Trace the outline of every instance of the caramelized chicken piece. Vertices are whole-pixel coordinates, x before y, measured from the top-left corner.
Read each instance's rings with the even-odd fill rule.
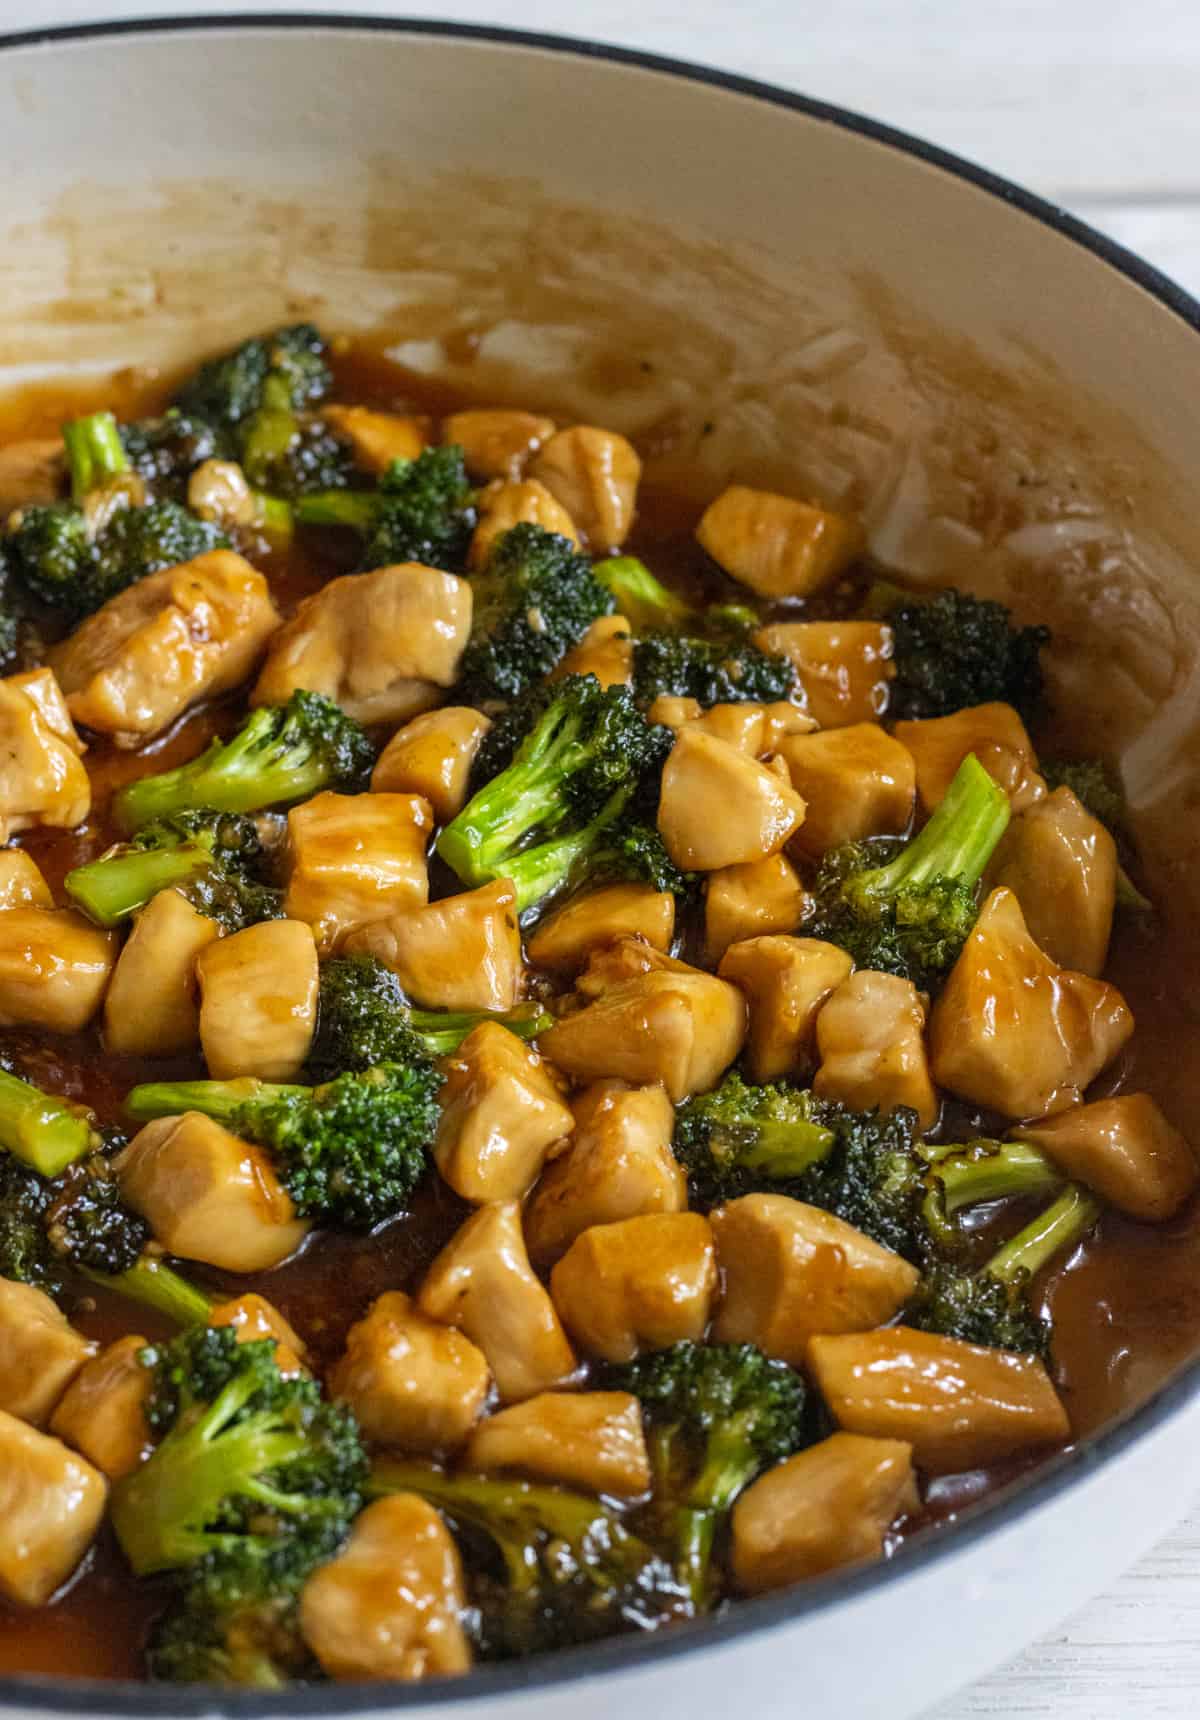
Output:
[[[421,906],[428,901],[427,846],[435,824],[430,804],[418,794],[381,792],[346,796],[326,790],[288,813],[288,880],[284,903],[287,914],[311,926],[320,954],[329,955],[347,933],[404,908]]]
[[[956,1096],[1014,1118],[1038,1118],[1074,1105],[1092,1080],[1118,1054],[1133,1032],[1133,1016],[1114,986],[1058,967],[1030,937],[1017,898],[1009,889],[991,892],[930,1015],[930,1058],[935,1080]]]
[[[64,445],[61,436],[23,440],[0,448],[0,527],[4,527],[11,512],[22,508],[47,505],[58,499],[64,486],[65,474]]]
[[[53,908],[53,897],[47,882],[33,858],[24,850],[12,847],[0,850],[0,913],[22,907]]]
[[[717,1263],[712,1230],[707,1219],[695,1212],[647,1214],[589,1228],[577,1237],[551,1274],[551,1295],[567,1330],[585,1352],[611,1362],[629,1362],[643,1350],[663,1349],[682,1341],[701,1341],[706,1331],[717,1286]]]
[[[916,1466],[931,1473],[960,1472],[993,1463],[1029,1449],[1066,1440],[1071,1432],[1067,1414],[1042,1363],[1033,1358],[899,1326],[872,1331],[813,1337],[807,1348],[807,1367],[835,1421],[848,1432],[910,1443]]]
[[[151,1371],[139,1360],[148,1340],[138,1335],[126,1335],[84,1363],[55,1408],[49,1424],[51,1433],[78,1451],[112,1483],[135,1469],[150,1455],[154,1440],[145,1412],[152,1382]]]
[[[481,1206],[460,1228],[432,1264],[417,1296],[420,1309],[431,1317],[459,1327],[484,1353],[503,1402],[516,1402],[566,1383],[576,1371],[577,1362],[548,1294],[532,1270],[522,1232],[520,1204],[514,1200]]]
[[[675,1112],[662,1086],[634,1088],[615,1081],[601,1081],[589,1087],[574,1100],[575,1131],[567,1151],[548,1165],[526,1209],[525,1228],[530,1255],[541,1269],[553,1264],[587,1228],[652,1213],[682,1213],[687,1207],[687,1178],[671,1147]]]
[[[776,749],[787,765],[791,782],[806,803],[806,816],[793,841],[797,850],[815,860],[839,845],[881,835],[904,835],[911,823],[915,800],[915,765],[911,754],[874,722],[781,738]]]
[[[214,550],[184,564],[146,576],[112,598],[49,655],[74,721],[113,737],[119,747],[135,747],[165,730],[192,704],[235,687],[248,676],[280,621],[264,576],[233,551]]]
[[[75,910],[17,907],[0,914],[0,1027],[35,1027],[58,1033],[82,1032],[99,1009],[118,953],[118,935],[100,930]]]
[[[75,730],[59,685],[50,669],[44,668],[0,679],[0,843],[8,840],[13,834],[37,825],[71,829],[85,821],[91,806],[91,786],[81,756],[85,749]]]
[[[899,1520],[920,1508],[909,1445],[901,1440],[867,1438],[848,1433],[836,1433],[767,1471],[738,1498],[732,1514],[732,1564],[736,1585],[743,1593],[759,1593],[786,1586],[833,1569],[875,1560],[882,1556],[885,1533]]]
[[[1159,1223],[1173,1217],[1195,1190],[1200,1179],[1200,1167],[1188,1141],[1174,1128],[1148,1093],[1130,1093],[1078,1106],[1014,1131],[1014,1137],[1034,1143],[1061,1167],[1066,1176],[1090,1186],[1105,1200],[1134,1219]]]
[[[632,633],[629,622],[620,614],[598,618],[589,627],[581,640],[561,661],[548,678],[553,682],[573,675],[594,675],[604,688],[617,685],[632,687],[634,665]]]
[[[909,750],[915,762],[918,799],[926,816],[939,805],[964,758],[971,752],[1009,795],[1014,814],[1021,812],[1045,795],[1045,783],[1037,772],[1036,751],[1021,719],[1013,707],[1000,701],[962,709],[946,717],[897,722],[894,732],[895,739]]]
[[[477,1426],[466,1452],[466,1467],[482,1472],[512,1469],[532,1478],[573,1487],[591,1494],[635,1497],[649,1491],[651,1476],[639,1405],[636,1397],[620,1391],[547,1392],[488,1417]]]
[[[804,801],[779,776],[730,744],[688,723],[680,731],[663,770],[657,825],[671,857],[681,869],[708,871],[765,858],[779,851],[802,823],[805,814]]]
[[[62,1395],[87,1360],[96,1354],[97,1346],[80,1335],[48,1295],[34,1286],[0,1278],[0,1410],[38,1426],[44,1426]]]
[[[299,1335],[278,1309],[264,1297],[252,1291],[215,1305],[209,1313],[208,1324],[214,1327],[231,1327],[240,1343],[272,1339],[275,1344],[275,1360],[281,1372],[288,1375],[305,1372],[306,1347]]]
[[[786,656],[795,666],[803,692],[805,708],[821,729],[879,721],[886,710],[894,671],[892,630],[882,623],[858,621],[778,622],[758,629],[752,639],[761,650]]]
[[[334,405],[323,406],[319,415],[339,439],[349,445],[356,465],[362,470],[373,475],[382,475],[394,461],[416,459],[428,443],[424,422],[418,418],[379,411],[359,405]]]
[[[576,997],[591,1000],[603,997],[612,987],[627,980],[655,973],[695,974],[698,970],[689,964],[655,947],[636,936],[624,935],[595,949],[586,968],[576,980]]]
[[[115,1054],[147,1057],[174,1056],[188,1052],[200,1044],[197,963],[200,953],[221,935],[221,926],[195,909],[178,890],[166,889],[155,895],[137,917],[132,930],[117,959],[105,1000],[104,1029],[106,1047]]]
[[[821,1097],[839,1101],[857,1112],[878,1109],[888,1113],[904,1105],[916,1111],[923,1131],[933,1126],[940,1106],[931,1080],[924,1039],[926,1010],[913,983],[892,975],[862,969],[843,981],[819,1012],[815,1030],[820,1065],[812,1086]]]
[[[483,1022],[473,1030],[444,1065],[446,1077],[441,1096],[442,1112],[433,1153],[443,1179],[463,1198],[479,1204],[491,1201],[524,1199],[549,1157],[564,1150],[575,1122],[548,1067],[535,1050],[497,1022]]]
[[[414,717],[392,737],[377,761],[371,779],[371,791],[378,793],[407,793],[421,797],[429,803],[438,824],[448,823],[466,804],[471,769],[480,744],[492,726],[491,719],[469,706],[446,706]]]
[[[626,936],[641,939],[654,950],[667,951],[674,936],[675,896],[669,891],[659,892],[645,884],[614,884],[584,891],[541,920],[527,942],[527,953],[533,965],[562,973],[574,973],[585,965],[595,950]]]
[[[853,960],[841,947],[817,939],[783,936],[766,936],[746,939],[729,947],[719,966],[719,975],[740,987],[748,1003],[747,1068],[753,1082],[769,1082],[812,1064],[815,1056],[817,1017],[831,995],[851,975]]]
[[[777,701],[767,704],[752,702],[717,703],[705,710],[697,700],[671,695],[659,694],[647,711],[648,720],[679,730],[690,724],[755,757],[774,753],[787,735],[810,733],[816,726],[812,718],[798,706],[788,701]]]
[[[101,1473],[62,1443],[0,1410],[0,1595],[11,1604],[32,1608],[45,1605],[76,1569],[100,1526],[107,1500],[107,1485]]]
[[[834,580],[863,549],[865,536],[858,522],[808,503],[735,484],[724,491],[704,512],[696,531],[697,541],[728,575],[767,599],[808,596]]]
[[[307,1221],[296,1218],[293,1203],[278,1178],[267,1154],[256,1146],[245,1143],[211,1119],[193,1111],[178,1117],[159,1118],[145,1125],[114,1161],[123,1200],[145,1218],[156,1238],[169,1253],[232,1272],[249,1273],[269,1270],[293,1254],[310,1230]]]
[[[507,409],[468,409],[449,415],[442,425],[443,444],[461,446],[468,471],[474,478],[518,480],[528,462],[555,432],[554,420],[530,412]]]
[[[205,1060],[211,1077],[220,1081],[250,1075],[272,1083],[295,1080],[308,1054],[316,1024],[318,988],[317,952],[310,927],[297,919],[267,921],[205,946],[195,961],[200,990],[199,1034]]]
[[[405,992],[421,1007],[452,1010],[507,1010],[515,1005],[522,992],[524,969],[515,890],[509,879],[501,879],[470,891],[431,903],[402,908],[349,933],[345,940],[346,953],[373,955],[397,975]]]
[[[1116,844],[1107,830],[1089,813],[1069,788],[1062,787],[1028,808],[1011,822],[992,858],[988,876],[992,885],[1008,887],[1016,894],[1033,940],[1059,965],[1098,978],[1106,961],[1115,903],[1118,866]]]
[[[452,1538],[437,1511],[415,1495],[399,1494],[372,1502],[357,1518],[342,1552],[312,1573],[301,1592],[299,1618],[302,1635],[326,1674],[337,1680],[410,1682],[465,1673],[472,1665],[472,1651],[461,1620],[466,1601],[461,1561]]]
[[[588,426],[578,426],[555,433],[541,448],[531,468],[531,476],[541,482],[564,507],[595,554],[622,546],[632,525],[642,461],[626,438],[615,432]]]
[[[366,1315],[349,1329],[344,1352],[328,1376],[330,1396],[349,1403],[368,1441],[424,1455],[455,1450],[467,1440],[483,1408],[491,1382],[485,1355],[462,1333],[425,1315],[401,1292],[388,1292],[375,1299]]]
[[[797,872],[782,852],[766,858],[709,872],[705,886],[705,960],[716,965],[731,946],[739,941],[777,933],[791,933],[800,923],[805,913],[806,895]]]
[[[732,1201],[710,1214],[724,1290],[713,1331],[715,1342],[754,1343],[768,1355],[800,1367],[808,1340],[816,1334],[864,1330],[889,1322],[911,1300],[919,1281],[919,1271],[902,1258],[828,1212],[782,1195],[758,1193]]]
[[[496,541],[517,524],[530,523],[579,545],[579,535],[571,516],[545,485],[535,479],[526,479],[517,481],[500,480],[488,486],[479,499],[480,518],[473,534],[467,563],[474,572],[486,567]]]

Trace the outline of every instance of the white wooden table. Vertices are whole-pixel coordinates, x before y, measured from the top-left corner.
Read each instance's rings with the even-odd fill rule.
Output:
[[[960,0],[735,0],[492,0],[307,1],[312,10],[415,14],[581,35],[709,63],[788,86],[886,120],[975,159],[1063,204],[1133,248],[1200,297],[1200,0],[993,0],[989,6]],[[1192,1720],[1200,1710],[1200,1507],[1190,1520],[1112,1590],[1014,1662],[941,1707],[929,1720]],[[0,30],[178,11],[290,10],[276,0],[197,0],[195,8],[163,0],[0,0]]]

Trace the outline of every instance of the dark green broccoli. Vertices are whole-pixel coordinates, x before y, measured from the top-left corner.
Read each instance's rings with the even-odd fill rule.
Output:
[[[1089,812],[1115,836],[1124,837],[1128,830],[1128,809],[1123,788],[1119,778],[1103,760],[1093,758],[1081,760],[1043,760],[1039,762],[1039,770],[1051,792],[1061,786],[1069,788]]]
[[[633,1393],[640,1401],[647,1428],[656,1507],[670,1518],[677,1577],[697,1612],[710,1605],[715,1587],[712,1558],[715,1535],[738,1495],[761,1471],[785,1459],[806,1442],[805,1391],[801,1377],[780,1361],[770,1360],[752,1345],[682,1343],[605,1371],[605,1386]]]
[[[396,459],[380,479],[378,490],[367,492],[342,489],[301,494],[294,510],[299,524],[343,527],[357,532],[365,541],[358,571],[413,561],[454,572],[463,570],[477,517],[473,491],[466,474],[462,449],[454,444],[425,450],[413,460]]]
[[[21,586],[14,573],[10,558],[0,536],[0,676],[35,666],[44,659],[45,644],[29,613],[29,595]]]
[[[703,706],[732,702],[772,702],[789,698],[796,684],[796,671],[786,656],[766,654],[742,636],[708,639],[666,632],[650,632],[634,641],[634,690],[639,703],[649,704],[661,694],[695,699]]]
[[[887,1114],[854,1112],[834,1103],[823,1101],[820,1114],[822,1125],[832,1130],[835,1138],[832,1150],[788,1189],[795,1197],[825,1209],[881,1244],[915,1262],[923,1259],[928,1245],[922,1211],[928,1165],[918,1139],[916,1113],[903,1106]]]
[[[210,459],[231,457],[232,449],[215,426],[204,420],[172,408],[160,416],[136,421],[119,426],[120,439],[130,467],[143,481],[153,495],[183,502],[186,497],[187,480],[196,467]]]
[[[226,1082],[202,1080],[143,1084],[132,1089],[126,1100],[127,1113],[138,1122],[195,1111],[216,1119],[244,1139],[265,1147],[275,1160],[279,1175],[300,1214],[345,1228],[369,1228],[400,1213],[429,1164],[429,1152],[439,1119],[438,1094],[443,1079],[428,1057],[341,1075],[320,1086],[279,1085],[246,1078]]]
[[[783,1083],[749,1086],[736,1071],[730,1071],[716,1090],[688,1100],[677,1112],[673,1141],[674,1153],[687,1170],[694,1199],[709,1207],[759,1189],[791,1185],[831,1153],[836,1133],[822,1119],[829,1107],[808,1092]]]
[[[956,1218],[963,1210],[1002,1200],[1032,1197],[1057,1192],[1064,1180],[1060,1170],[1048,1156],[1032,1143],[978,1138],[965,1143],[925,1144],[919,1149],[929,1163],[922,1212],[930,1252],[952,1258],[962,1251],[962,1234]]]
[[[805,925],[805,934],[837,944],[850,952],[858,966],[910,978],[922,990],[932,990],[952,967],[977,918],[977,884],[1010,819],[1009,797],[972,755],[965,757],[938,808],[918,835],[906,843],[850,843],[825,855],[812,888],[813,913]]]
[[[181,386],[174,403],[179,411],[228,431],[246,425],[263,408],[302,410],[327,396],[332,380],[327,361],[327,345],[312,324],[296,324],[244,342],[230,352],[207,361]]]
[[[346,715],[330,698],[300,689],[283,706],[264,706],[252,711],[229,741],[214,740],[205,753],[181,767],[134,781],[114,796],[113,813],[122,830],[135,831],[150,823],[197,810],[244,813],[303,800],[326,788],[352,793],[365,787],[375,760],[375,750],[361,726]]]
[[[625,1628],[645,1628],[683,1610],[684,1600],[668,1568],[602,1501],[564,1488],[497,1476],[449,1475],[421,1462],[386,1458],[375,1461],[366,1487],[369,1494],[415,1493],[445,1513],[467,1540],[469,1577],[481,1648],[490,1658],[505,1658],[568,1645]],[[470,1554],[479,1538],[494,1565],[494,1574]]]
[[[940,717],[968,707],[998,700],[1013,705],[1027,721],[1036,715],[1041,702],[1043,686],[1040,652],[1051,636],[1045,627],[1014,628],[1010,611],[1003,605],[949,587],[927,596],[909,593],[895,587],[879,586],[868,596],[868,610],[886,620],[893,632],[895,676],[891,689],[890,706],[892,716],[904,719]]]
[[[143,827],[132,840],[67,873],[64,883],[66,893],[79,908],[102,927],[114,927],[127,919],[164,888],[178,888],[197,909],[231,931],[282,915],[282,892],[263,881],[264,848],[256,824],[248,815],[201,810],[176,814]]]

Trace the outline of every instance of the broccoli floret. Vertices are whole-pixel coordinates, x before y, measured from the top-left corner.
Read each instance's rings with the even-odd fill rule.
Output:
[[[677,1577],[697,1611],[710,1604],[715,1584],[711,1561],[716,1532],[741,1491],[763,1470],[793,1454],[806,1440],[805,1391],[801,1377],[781,1362],[769,1359],[753,1345],[681,1343],[605,1372],[605,1385],[632,1393],[639,1399],[647,1425],[656,1505],[671,1518]]]
[[[662,584],[640,559],[632,556],[618,556],[595,563],[592,570],[595,578],[611,592],[617,609],[633,626],[663,628],[675,625],[682,626],[695,618],[694,606]]]
[[[113,814],[121,828],[135,832],[151,822],[202,809],[229,813],[254,811],[307,799],[326,787],[352,793],[365,787],[375,760],[375,750],[361,726],[325,696],[298,689],[283,706],[263,706],[253,711],[229,741],[214,740],[206,752],[180,768],[135,780],[114,797]]]
[[[668,1567],[602,1501],[558,1486],[534,1484],[513,1478],[446,1473],[419,1462],[385,1458],[374,1462],[366,1489],[371,1496],[413,1492],[444,1512],[468,1539],[468,1554],[478,1537],[495,1563],[495,1575],[469,1557],[468,1568],[481,1648],[490,1658],[504,1658],[568,1645],[625,1628],[646,1628],[681,1610],[683,1599]]]
[[[891,689],[891,715],[904,719],[940,717],[970,706],[999,700],[1015,707],[1027,721],[1036,715],[1044,690],[1039,653],[1051,636],[1045,627],[1014,628],[1010,612],[1004,605],[949,588],[924,597],[891,588],[879,588],[868,598],[868,608],[886,620],[893,632],[895,676]]]
[[[953,1259],[961,1253],[963,1238],[956,1216],[965,1209],[1012,1198],[1026,1198],[1057,1192],[1064,1179],[1054,1162],[1033,1143],[977,1138],[965,1143],[925,1144],[919,1149],[929,1163],[922,1212],[929,1253]]]
[[[151,1427],[161,1436],[152,1457],[113,1487],[110,1515],[118,1540],[138,1576],[191,1566],[207,1556],[243,1549],[243,1557],[270,1553],[294,1528],[314,1524],[344,1533],[360,1505],[366,1465],[356,1420],[346,1407],[327,1404],[311,1377],[281,1374],[272,1338],[241,1343],[231,1327],[194,1326],[142,1355],[154,1374],[145,1414]]]
[[[395,459],[381,478],[376,492],[353,492],[342,489],[301,495],[296,504],[296,520],[302,524],[347,527],[366,540],[358,571],[412,561],[454,572],[463,570],[477,516],[461,448],[454,444],[425,450],[413,460]]]
[[[1010,819],[1009,797],[973,756],[965,757],[941,803],[918,836],[905,844],[855,843],[834,849],[822,860],[812,891],[815,911],[805,925],[806,934],[840,945],[853,956],[858,966],[907,977],[923,990],[933,989],[954,964],[977,918],[977,884]]]
[[[796,671],[787,657],[765,653],[742,637],[710,639],[666,632],[649,632],[634,642],[634,690],[639,703],[649,704],[662,694],[694,699],[704,706],[732,702],[773,702],[789,698],[796,683]]]
[[[790,1185],[829,1155],[835,1145],[835,1132],[822,1121],[828,1107],[810,1093],[785,1084],[748,1085],[736,1071],[729,1072],[716,1090],[687,1101],[677,1112],[673,1141],[673,1151],[687,1170],[694,1198],[708,1207],[759,1189]]]
[[[185,498],[188,478],[199,465],[210,459],[228,457],[233,449],[215,426],[204,420],[172,408],[160,416],[120,425],[120,438],[130,467],[157,496],[182,502]]]
[[[111,412],[101,411],[67,423],[62,428],[65,459],[73,501],[79,505],[93,492],[102,488],[129,469],[117,421]]]
[[[65,889],[72,901],[100,926],[115,927],[138,910],[163,888],[177,888],[201,912],[231,931],[282,915],[282,893],[261,879],[265,850],[254,821],[247,815],[203,810],[176,814],[147,825],[130,841],[66,874]]]
[[[310,324],[296,324],[244,342],[230,352],[206,362],[180,389],[173,404],[182,412],[227,430],[244,425],[265,406],[301,410],[327,395],[332,380],[327,361],[327,347],[320,333]]]
[[[254,434],[247,440],[241,460],[249,480],[259,490],[293,502],[310,493],[334,491],[347,488],[356,476],[351,450],[318,418],[301,419],[292,414],[277,413],[266,423],[256,419]]]
[[[832,1102],[823,1102],[820,1114],[822,1125],[832,1130],[835,1138],[831,1152],[802,1176],[790,1191],[798,1198],[827,1210],[886,1247],[916,1262],[926,1253],[926,1234],[922,1214],[928,1164],[918,1142],[916,1112],[903,1106],[887,1114],[854,1112]]]
[[[143,1084],[132,1089],[125,1102],[129,1115],[140,1122],[195,1110],[216,1119],[242,1138],[266,1147],[299,1214],[345,1228],[369,1228],[402,1212],[414,1187],[425,1173],[439,1117],[438,1095],[443,1078],[427,1056],[404,1064],[386,1063],[361,1072],[342,1074],[321,1086],[279,1085],[248,1078],[224,1082],[207,1080]]]

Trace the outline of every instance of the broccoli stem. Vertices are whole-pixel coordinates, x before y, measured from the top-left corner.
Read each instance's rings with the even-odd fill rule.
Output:
[[[622,615],[636,626],[657,626],[682,625],[695,614],[690,605],[662,584],[637,557],[621,556],[607,559],[593,565],[592,571],[595,578],[611,592]]]
[[[452,1054],[470,1033],[483,1022],[494,1021],[525,1041],[535,1039],[553,1025],[554,1017],[538,1004],[524,1004],[506,1012],[448,1012],[411,1010],[408,1023],[434,1057]]]
[[[631,797],[634,788],[630,785],[617,791],[594,818],[580,830],[532,847],[509,859],[503,867],[503,875],[509,878],[516,890],[518,913],[523,913],[559,890],[586,869],[586,862],[598,845],[603,832],[619,819]]]
[[[145,1256],[132,1267],[121,1273],[111,1275],[80,1267],[81,1275],[97,1285],[161,1314],[183,1327],[207,1323],[215,1304],[213,1299],[162,1262],[150,1256]]]
[[[95,1134],[89,1113],[68,1101],[47,1093],[9,1073],[0,1071],[0,1146],[46,1179],[54,1179],[95,1146]]]
[[[1049,1206],[992,1256],[984,1270],[991,1276],[1008,1285],[1013,1285],[1033,1276],[1054,1257],[1080,1240],[1096,1224],[1101,1212],[1100,1202],[1077,1184],[1069,1184]]]
[[[115,927],[145,905],[161,890],[189,883],[213,864],[210,849],[200,842],[184,842],[174,847],[109,854],[68,872],[63,885],[69,898],[96,923],[107,928]]]
[[[300,1085],[267,1083],[254,1077],[243,1077],[228,1081],[203,1080],[145,1083],[134,1087],[126,1096],[125,1110],[134,1121],[143,1122],[193,1111],[198,1112],[224,1124],[231,1124],[247,1104],[269,1105],[288,1097],[309,1098],[314,1090]]]
[[[1064,1178],[1054,1162],[1032,1143],[979,1140],[960,1146],[920,1147],[921,1154],[934,1165],[926,1179],[928,1188],[922,1210],[926,1226],[940,1248],[952,1256],[962,1241],[954,1216],[965,1208],[1003,1199],[1047,1193],[1061,1188]]]
[[[294,527],[294,514],[291,503],[256,489],[253,493],[256,509],[255,525],[268,537],[281,540],[291,539]]]
[[[770,1181],[784,1181],[796,1178],[828,1157],[836,1141],[835,1132],[815,1122],[802,1120],[776,1121],[754,1119],[742,1127],[714,1122],[711,1139],[715,1157],[721,1158],[725,1149],[740,1171],[759,1173]]]
[[[972,887],[977,883],[1010,820],[1011,812],[1007,794],[972,754],[966,755],[944,797],[921,832],[889,864],[856,875],[847,880],[846,891],[851,898],[885,899],[941,877]]]
[[[298,524],[342,527],[366,536],[373,530],[380,512],[381,498],[373,493],[344,490],[334,490],[313,493],[298,497],[294,505],[294,516]]]
[[[129,464],[121,439],[117,420],[111,412],[102,411],[72,421],[61,427],[73,500],[80,504],[88,493],[128,470]]]

